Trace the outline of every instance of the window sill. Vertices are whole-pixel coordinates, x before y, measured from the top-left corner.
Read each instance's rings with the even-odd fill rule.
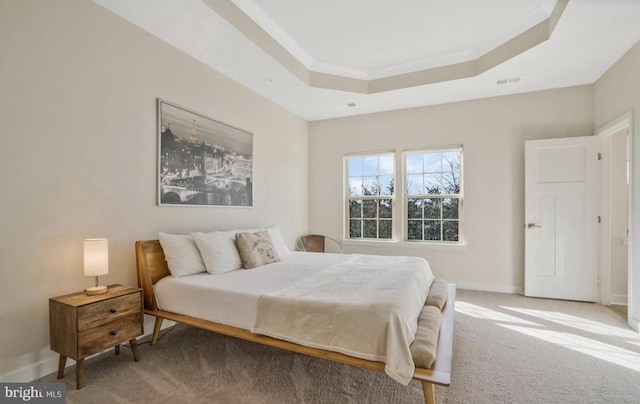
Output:
[[[429,242],[423,242],[415,241],[417,242],[403,241],[387,241],[377,240],[343,239],[342,244],[346,246],[386,247],[393,248],[412,248],[427,249],[450,250],[457,250],[461,251],[466,249],[466,242],[451,243],[443,242],[439,243]]]

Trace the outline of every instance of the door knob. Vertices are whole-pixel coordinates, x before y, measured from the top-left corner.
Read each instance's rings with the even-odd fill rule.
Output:
[[[527,223],[526,228],[527,226],[527,230],[528,229],[536,227],[539,228],[543,226],[533,223]]]

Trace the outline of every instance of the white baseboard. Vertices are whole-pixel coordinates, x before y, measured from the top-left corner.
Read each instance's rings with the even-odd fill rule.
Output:
[[[49,351],[46,358],[37,362],[24,367],[4,374],[0,376],[0,383],[20,382],[24,383],[33,381],[57,371],[58,365],[59,355],[53,351]],[[141,336],[138,339],[144,338],[152,335],[154,326],[155,317],[145,315],[144,322],[144,329],[148,331]],[[161,329],[166,329],[176,324],[173,321],[165,320]],[[68,367],[75,365],[75,361],[68,359],[66,365]],[[99,355],[109,350],[106,350],[90,356],[86,359]]]
[[[50,353],[50,357],[46,358],[35,363],[10,372],[0,376],[0,383],[6,383],[19,382],[23,383],[30,382],[57,371],[59,355],[52,351]],[[69,362],[76,363],[73,361],[67,361],[67,366],[69,366]]]
[[[610,297],[610,304],[615,305],[622,305],[626,306],[628,304],[628,300],[627,295],[614,295],[613,293]]]
[[[461,282],[455,282],[457,289],[464,289],[480,291],[494,292],[498,293],[519,294],[524,294],[524,287],[507,286],[503,286],[488,284],[484,284]]]

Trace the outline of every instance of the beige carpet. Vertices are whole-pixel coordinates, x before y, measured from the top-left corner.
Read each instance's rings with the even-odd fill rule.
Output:
[[[456,314],[452,386],[448,388],[436,387],[437,403],[640,403],[640,336],[626,328],[623,321],[608,308],[593,304],[526,298],[521,296],[459,290]],[[382,374],[289,353],[178,325],[163,337],[157,346],[141,345],[141,362],[133,363],[130,350],[125,348],[119,358],[108,352],[85,363],[86,388],[74,390],[75,367],[67,368],[67,403],[424,403],[420,385],[415,381],[405,388]],[[55,375],[48,375],[42,381],[55,381]]]

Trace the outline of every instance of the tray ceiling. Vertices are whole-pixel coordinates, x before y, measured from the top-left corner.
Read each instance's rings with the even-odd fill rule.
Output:
[[[249,88],[308,120],[323,119],[592,83],[640,39],[640,0],[603,0],[448,0],[304,0],[183,0],[179,2],[150,0],[93,0],[99,4]]]

